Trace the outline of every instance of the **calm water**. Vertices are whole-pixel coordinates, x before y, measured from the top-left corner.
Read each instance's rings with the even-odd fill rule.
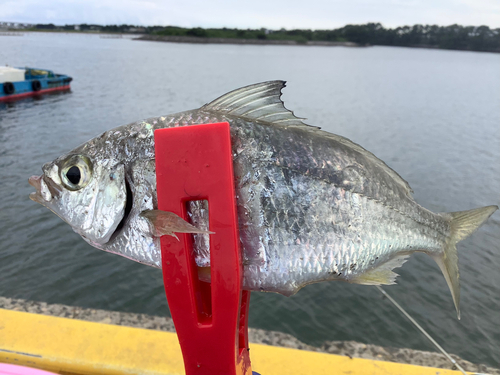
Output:
[[[32,189],[26,181],[30,175],[39,174],[41,165],[107,129],[140,119],[195,108],[234,88],[270,79],[285,79],[289,84],[283,96],[287,106],[310,123],[348,137],[373,152],[397,171],[413,186],[417,202],[434,211],[456,211],[500,203],[500,54],[379,47],[370,48],[203,45],[175,44],[133,41],[126,39],[102,39],[95,35],[27,34],[23,37],[0,37],[0,64],[47,68],[73,76],[72,92],[0,105],[0,295],[11,297],[97,308],[162,315],[168,315],[160,271],[92,248],[51,212],[27,198]],[[462,320],[458,322],[449,291],[438,267],[426,255],[416,254],[400,271],[399,285],[385,288],[448,350],[474,362],[500,367],[500,215],[498,211],[482,229],[459,245],[462,291]],[[353,340],[381,345],[433,350],[432,346],[372,287],[331,282],[308,286],[290,299],[274,294],[252,293],[250,326],[290,333],[307,343],[319,345],[325,340]]]

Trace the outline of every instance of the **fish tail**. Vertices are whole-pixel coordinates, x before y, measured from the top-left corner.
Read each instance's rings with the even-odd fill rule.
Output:
[[[451,292],[457,312],[458,319],[460,319],[460,309],[459,307],[460,297],[458,259],[457,253],[456,244],[469,236],[475,231],[498,209],[498,206],[488,206],[480,208],[444,214],[451,216],[450,227],[450,235],[444,244],[442,251],[432,256],[440,268],[445,278]]]

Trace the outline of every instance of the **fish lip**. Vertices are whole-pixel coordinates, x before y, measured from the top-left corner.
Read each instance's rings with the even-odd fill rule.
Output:
[[[47,203],[43,198],[41,194],[41,186],[42,176],[38,176],[32,175],[28,180],[29,184],[35,188],[37,190],[34,192],[30,193],[29,198],[35,202],[44,205]]]
[[[58,197],[62,190],[53,180],[43,174],[40,176],[32,175],[28,180],[29,184],[37,190],[34,192],[30,193],[29,198],[34,201],[43,205],[45,205],[49,202],[54,198]],[[52,197],[48,200],[45,199],[42,194],[42,183],[46,185],[51,196]]]
[[[31,176],[28,180],[29,184],[34,187],[36,191],[29,194],[29,198],[35,202],[38,203],[47,208],[60,218],[65,222],[71,225],[61,214],[57,208],[53,201],[54,197],[58,196],[58,193],[55,193],[56,187],[55,183],[49,179],[45,179],[43,174],[40,176]],[[42,184],[42,180],[50,191],[51,197],[50,201],[45,200],[41,192]],[[57,192],[60,192],[59,188],[57,188]]]
[[[46,203],[43,199],[38,191],[37,192],[33,192],[29,194],[29,198],[33,201],[40,204],[44,205],[44,203]]]
[[[41,180],[42,176],[38,176],[32,175],[28,180],[29,184],[34,187],[37,191],[41,190]]]

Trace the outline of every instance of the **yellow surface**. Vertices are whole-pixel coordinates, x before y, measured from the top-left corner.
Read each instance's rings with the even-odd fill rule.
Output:
[[[158,331],[88,322],[63,318],[0,309],[0,362],[24,365],[68,375],[81,374],[184,374],[182,358],[176,334]],[[253,370],[263,375],[338,374],[366,374],[445,375],[460,374],[455,371],[363,359],[352,359],[342,356],[261,345],[251,343],[250,350]]]

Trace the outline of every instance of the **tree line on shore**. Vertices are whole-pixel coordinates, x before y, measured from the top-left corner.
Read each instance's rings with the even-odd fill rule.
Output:
[[[127,32],[169,36],[186,36],[208,38],[256,39],[265,40],[289,40],[304,44],[310,41],[345,42],[352,42],[362,45],[375,45],[421,47],[461,50],[500,52],[500,28],[491,29],[487,26],[462,26],[457,24],[448,26],[424,25],[405,26],[394,28],[385,28],[379,23],[368,23],[360,25],[347,25],[338,29],[324,30],[296,29],[292,30],[246,29],[224,28],[186,28],[171,26],[157,26],[109,25],[105,26],[84,24],[59,26],[42,24],[36,25],[36,29],[71,30],[127,33]]]

